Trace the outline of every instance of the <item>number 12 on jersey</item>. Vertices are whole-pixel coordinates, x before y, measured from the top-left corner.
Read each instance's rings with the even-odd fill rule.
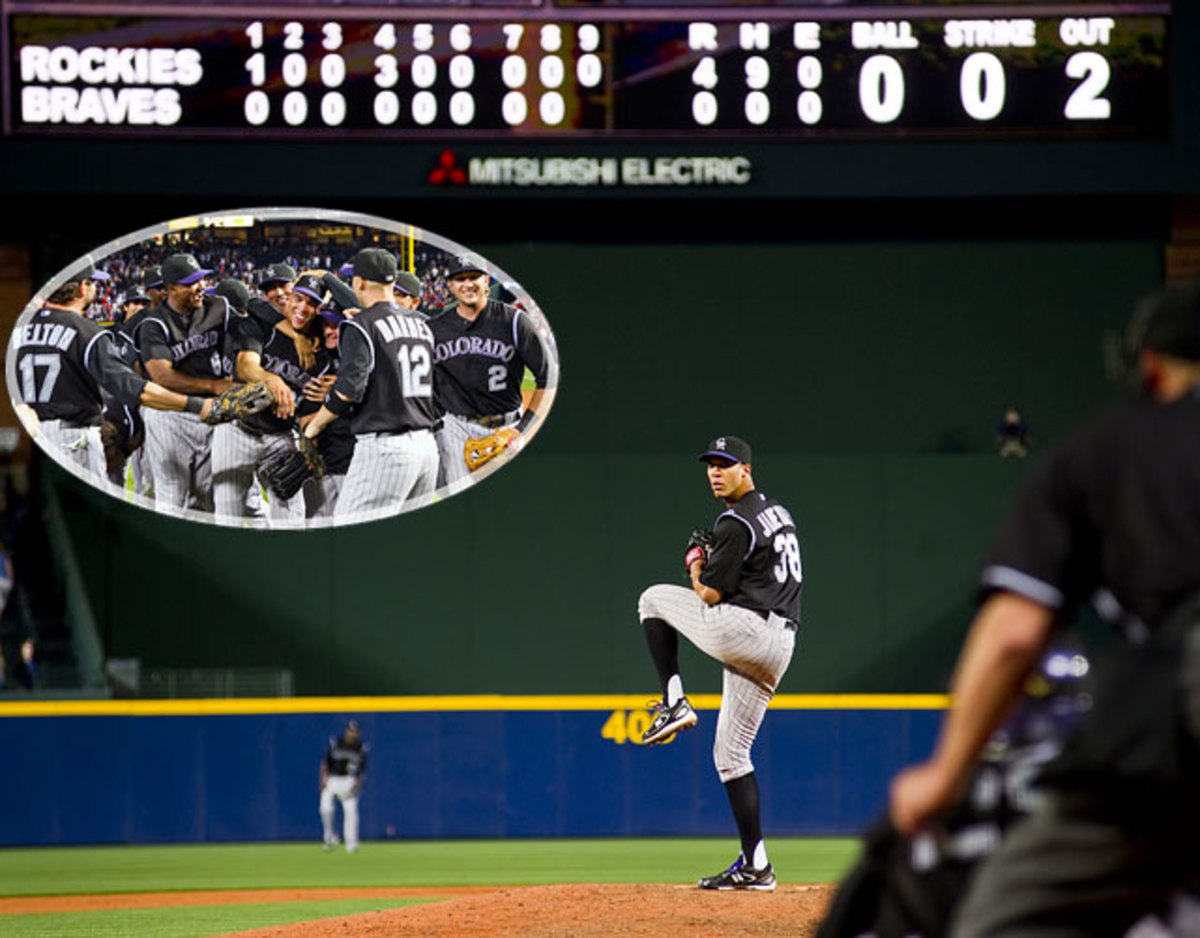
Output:
[[[398,357],[401,370],[402,392],[406,398],[423,397],[430,397],[432,393],[431,370],[431,357],[427,347],[419,345],[404,345],[399,348]]]

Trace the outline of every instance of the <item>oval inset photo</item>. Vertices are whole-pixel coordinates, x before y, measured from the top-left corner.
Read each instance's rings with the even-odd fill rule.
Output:
[[[62,270],[40,289],[21,313],[6,354],[8,391],[28,432],[57,463],[115,498],[155,511],[235,528],[300,529],[375,520],[424,507],[462,491],[513,460],[545,423],[558,385],[559,363],[552,330],[536,303],[513,277],[466,247],[416,227],[377,217],[315,208],[255,208],[172,220],[114,240]]]

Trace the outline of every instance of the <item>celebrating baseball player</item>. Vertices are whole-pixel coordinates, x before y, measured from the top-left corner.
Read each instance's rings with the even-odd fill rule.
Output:
[[[322,821],[324,850],[331,851],[338,843],[334,822],[337,801],[341,803],[343,814],[343,833],[347,853],[355,853],[359,847],[359,823],[358,800],[366,774],[368,748],[361,736],[358,722],[350,720],[340,738],[329,738],[325,756],[320,763],[319,776],[320,797],[319,812]]]
[[[184,394],[216,395],[232,387],[232,362],[226,353],[226,338],[232,311],[224,296],[204,296],[204,278],[212,272],[201,267],[194,256],[182,253],[169,256],[160,266],[168,296],[163,304],[148,311],[137,332],[140,354],[149,377],[166,387]],[[144,413],[146,428],[146,454],[151,465],[156,506],[164,510],[187,507],[212,511],[211,466],[211,427],[188,414]]]
[[[692,586],[654,585],[641,594],[637,610],[663,690],[663,699],[654,706],[654,720],[641,739],[646,746],[662,743],[697,724],[699,718],[686,697],[678,662],[678,636],[682,633],[700,650],[724,664],[723,689],[713,751],[717,773],[725,788],[740,837],[741,853],[727,870],[699,881],[700,888],[716,890],[775,890],[776,878],[762,838],[758,787],[750,752],[770,701],[793,656],[802,582],[801,554],[793,518],[783,506],[755,489],[749,444],[734,436],[717,437],[698,458],[706,463],[710,491],[727,506],[710,530],[693,533],[683,561]]]
[[[489,297],[490,274],[482,261],[467,255],[454,259],[446,276],[457,306],[427,320],[435,339],[435,388],[437,403],[445,415],[437,435],[441,464],[439,483],[453,493],[469,482],[469,473],[510,447],[519,447],[521,438],[535,420],[547,381],[548,365],[541,341],[524,312]],[[522,380],[527,365],[537,386],[526,408],[522,414]]]
[[[310,369],[302,366],[293,341],[251,314],[232,320],[231,337],[237,377],[247,381],[262,381],[271,392],[275,407],[250,419],[218,428],[214,431],[212,460],[215,513],[222,517],[248,517],[251,509],[247,498],[256,483],[257,468],[276,451],[294,451],[294,414],[305,385],[328,367],[328,356],[317,354]],[[287,295],[286,306],[291,326],[298,335],[306,335],[326,294],[319,278],[310,275],[300,277]],[[267,497],[266,512],[267,519],[302,521],[305,516],[304,496],[297,492],[291,498]],[[247,308],[267,302],[250,299],[246,290]]]
[[[103,479],[107,471],[101,437],[103,390],[119,403],[128,406],[144,405],[150,411],[187,412],[207,424],[228,420],[266,403],[260,396],[249,409],[232,405],[235,399],[248,400],[239,390],[215,399],[176,393],[137,374],[122,356],[112,333],[81,315],[95,294],[94,280],[100,275],[90,264],[52,293],[42,309],[15,331],[17,377],[23,404],[17,408],[30,426],[30,432],[42,442],[62,450],[71,461]]]
[[[381,248],[363,248],[353,259],[353,289],[361,311],[343,323],[339,335],[339,375],[322,406],[306,424],[302,436],[311,440],[333,421],[348,416],[356,437],[355,449],[335,509],[335,517],[370,516],[395,511],[401,502],[432,497],[436,482],[439,450],[431,432],[437,418],[433,397],[433,335],[422,317],[395,306],[393,286],[399,269],[395,255]]]

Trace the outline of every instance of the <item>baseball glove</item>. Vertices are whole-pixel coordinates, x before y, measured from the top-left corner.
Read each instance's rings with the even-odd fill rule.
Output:
[[[312,440],[301,435],[298,449],[282,449],[269,454],[258,467],[258,475],[261,483],[270,489],[277,497],[286,500],[294,496],[308,479],[325,475],[325,464]]]
[[[213,398],[209,414],[204,418],[204,422],[215,425],[252,416],[274,406],[274,398],[265,384],[260,381],[246,384],[237,384]]]
[[[502,428],[485,437],[473,437],[466,440],[464,446],[464,459],[468,470],[473,472],[501,454],[521,436],[515,428]]]
[[[702,529],[695,529],[690,536],[685,550],[684,567],[689,573],[692,565],[698,558],[707,561],[708,552],[712,545],[715,536],[710,530]]]
[[[102,422],[100,430],[101,440],[105,455],[106,469],[110,475],[123,467],[127,456],[118,426],[107,420]]]

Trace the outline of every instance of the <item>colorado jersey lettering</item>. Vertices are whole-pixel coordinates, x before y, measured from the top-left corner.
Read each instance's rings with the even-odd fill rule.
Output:
[[[156,358],[169,361],[176,371],[193,377],[224,378],[232,375],[233,365],[226,338],[233,314],[224,297],[214,295],[205,297],[201,309],[188,316],[182,316],[165,304],[150,310],[135,331],[143,361]]]
[[[525,367],[530,368],[538,388],[545,388],[548,368],[541,343],[527,316],[519,310],[491,299],[473,321],[465,319],[453,307],[427,321],[434,337],[435,389],[438,406],[451,413],[471,417],[496,415],[518,410],[522,404],[521,387]]]

